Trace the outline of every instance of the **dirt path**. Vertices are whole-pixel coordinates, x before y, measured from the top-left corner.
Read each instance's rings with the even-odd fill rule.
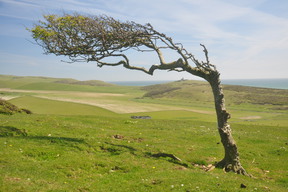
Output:
[[[247,120],[256,119],[260,119],[263,117],[259,116],[249,116],[245,117],[241,117],[238,119]]]

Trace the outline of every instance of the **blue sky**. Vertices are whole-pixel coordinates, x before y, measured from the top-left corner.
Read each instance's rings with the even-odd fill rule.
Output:
[[[193,53],[198,59],[203,59],[203,53],[199,43],[205,44],[209,52],[211,63],[215,64],[222,75],[222,79],[245,79],[268,78],[288,78],[288,0],[282,0],[164,0],[147,0],[143,1],[133,0],[4,0],[0,0],[0,74],[28,76],[43,76],[73,78],[81,80],[89,80],[94,79],[108,81],[177,80],[183,77],[189,79],[198,79],[186,73],[158,71],[152,76],[136,71],[127,70],[121,67],[108,67],[98,68],[95,63],[76,63],[70,64],[60,61],[69,59],[52,55],[44,55],[42,48],[34,44],[29,32],[24,29],[32,27],[34,22],[42,19],[42,14],[61,14],[65,12],[76,12],[95,15],[105,14],[124,21],[131,20],[141,24],[150,23],[159,31],[173,38],[174,42],[182,43],[186,49]],[[155,57],[136,53],[130,55],[132,64],[147,67],[158,62]],[[170,55],[166,55],[166,61],[176,59]]]

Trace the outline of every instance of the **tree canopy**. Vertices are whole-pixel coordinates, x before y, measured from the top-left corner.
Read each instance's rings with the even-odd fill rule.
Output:
[[[72,15],[66,14],[62,16],[54,15],[44,15],[45,21],[40,21],[30,30],[34,39],[44,50],[46,54],[51,54],[68,56],[71,62],[77,62],[81,61],[88,62],[93,61],[97,62],[99,67],[106,65],[114,66],[122,64],[125,68],[139,70],[151,75],[157,69],[164,70],[185,71],[206,79],[208,73],[216,72],[215,66],[209,63],[208,52],[205,46],[200,44],[204,50],[206,61],[199,61],[183,47],[181,43],[174,43],[171,38],[155,30],[150,23],[143,25],[130,21],[122,22],[106,15],[94,16],[85,16],[77,14]],[[141,67],[131,65],[128,57],[123,52],[131,49],[141,52],[147,52],[152,51],[156,52],[159,59],[159,65],[153,65],[148,69]],[[162,51],[169,48],[179,54],[180,58],[176,61],[166,63]],[[105,59],[110,57],[117,57],[119,61],[112,63],[108,63]],[[194,66],[190,65],[192,62]]]

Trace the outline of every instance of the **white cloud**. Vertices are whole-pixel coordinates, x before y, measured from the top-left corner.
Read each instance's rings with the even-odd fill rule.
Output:
[[[233,68],[237,67],[237,74],[233,75],[243,76],[248,75],[246,71],[249,66],[251,70],[249,77],[254,73],[260,73],[258,77],[265,75],[269,78],[269,65],[273,64],[275,67],[273,78],[277,72],[285,76],[282,71],[286,65],[286,50],[288,50],[288,19],[284,17],[280,17],[281,14],[274,14],[270,12],[264,12],[263,5],[271,0],[268,0],[200,0],[148,0],[144,1],[126,0],[58,0],[52,1],[36,0],[0,0],[0,15],[25,19],[31,22],[40,19],[43,13],[61,13],[64,11],[76,11],[89,14],[106,14],[122,20],[133,20],[142,24],[149,22],[158,30],[165,33],[173,38],[175,42],[180,42],[189,50],[195,53],[196,57],[203,58],[203,53],[199,43],[203,43],[207,46],[211,59],[218,67],[222,72],[223,76],[231,76],[235,71]],[[17,28],[20,25],[13,24],[1,23],[1,28],[5,29],[0,35],[17,35]],[[134,56],[134,60],[140,59],[135,63],[146,66],[153,61],[151,60],[144,61],[146,56]],[[27,36],[27,34],[18,34],[22,37]],[[27,62],[30,60],[26,58]]]

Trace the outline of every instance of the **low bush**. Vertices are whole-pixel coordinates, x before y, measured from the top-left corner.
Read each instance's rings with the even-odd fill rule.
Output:
[[[9,102],[0,98],[0,114],[12,115],[16,113],[21,113],[32,114],[32,112],[30,110],[26,109],[21,109]]]

